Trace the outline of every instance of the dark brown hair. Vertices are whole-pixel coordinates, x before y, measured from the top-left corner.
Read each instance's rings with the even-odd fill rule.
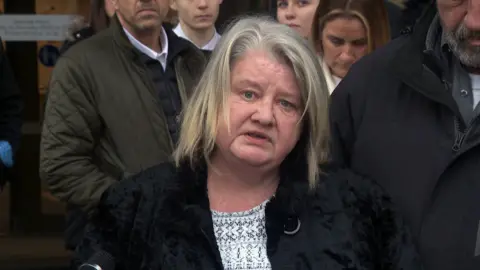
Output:
[[[93,29],[95,33],[99,32],[108,27],[110,22],[110,19],[106,12],[105,7],[105,0],[90,0],[90,25]],[[109,1],[111,0],[106,0]]]
[[[387,12],[383,0],[320,0],[320,1],[315,14],[312,27],[312,40],[315,45],[321,44],[321,33],[326,23],[336,18],[342,17],[359,19],[364,25],[366,29],[368,41],[368,51],[370,52],[387,43],[390,39],[390,30]]]

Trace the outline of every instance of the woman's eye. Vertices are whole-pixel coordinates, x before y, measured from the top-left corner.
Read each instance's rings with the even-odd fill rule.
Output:
[[[359,47],[367,45],[367,40],[365,39],[359,39],[361,40],[356,40],[352,42],[352,46],[353,45],[357,47]]]
[[[288,109],[294,109],[295,107],[292,103],[285,100],[281,100],[280,103],[281,106]]]
[[[248,100],[250,100],[254,98],[254,93],[251,91],[245,91],[243,94],[244,98]]]
[[[311,3],[309,2],[311,1],[305,0],[301,0],[298,2],[300,6],[305,6]]]
[[[277,8],[283,8],[288,6],[288,5],[287,1],[277,1]]]
[[[338,46],[340,46],[344,44],[344,40],[339,38],[334,37],[330,37],[330,41],[335,45]]]

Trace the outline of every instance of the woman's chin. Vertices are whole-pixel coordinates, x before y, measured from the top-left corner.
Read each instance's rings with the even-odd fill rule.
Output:
[[[236,155],[237,159],[238,159],[246,164],[246,165],[254,167],[262,167],[271,163],[271,160],[270,155],[264,152],[262,153],[250,151],[248,152],[239,153],[239,155]]]

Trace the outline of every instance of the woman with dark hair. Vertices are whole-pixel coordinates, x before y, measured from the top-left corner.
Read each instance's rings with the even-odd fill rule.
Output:
[[[115,12],[112,2],[109,0],[90,0],[90,19],[87,24],[83,18],[77,18],[74,20],[69,28],[67,39],[64,43],[60,49],[61,54],[65,53],[69,48],[80,41],[90,37],[104,29],[108,27],[111,18]]]

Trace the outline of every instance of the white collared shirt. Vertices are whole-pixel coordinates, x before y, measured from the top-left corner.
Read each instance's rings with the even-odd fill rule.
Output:
[[[215,33],[211,40],[204,46],[199,49],[210,51],[213,51],[215,47],[219,41],[221,37],[215,29]],[[180,22],[173,30],[175,34],[179,37],[183,38],[189,41],[194,44],[186,35],[181,27]]]
[[[162,50],[159,54],[139,41],[124,28],[123,28],[125,33],[132,44],[137,49],[151,58],[159,61],[161,64],[164,70],[166,69],[168,52],[168,46],[169,46],[167,33],[166,32],[164,28],[162,26],[161,38],[161,42]]]
[[[480,75],[476,74],[469,74],[471,81],[472,90],[473,94],[473,109],[475,110],[480,101]]]

